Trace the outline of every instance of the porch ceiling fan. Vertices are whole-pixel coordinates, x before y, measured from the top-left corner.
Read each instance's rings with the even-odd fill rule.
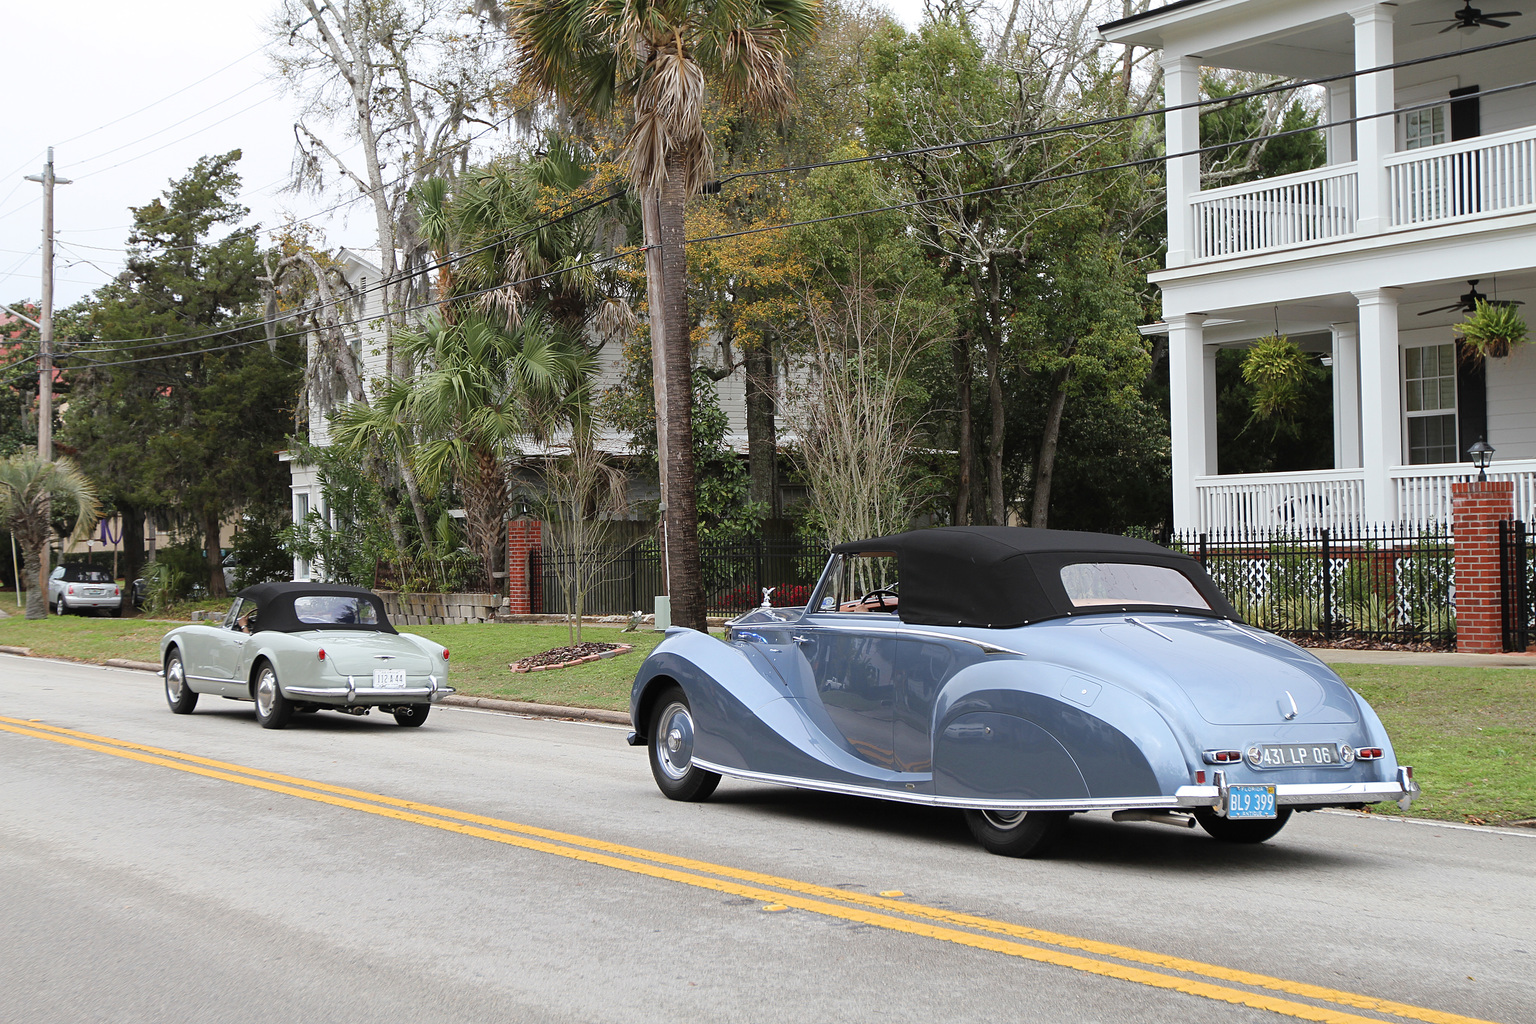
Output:
[[[1509,27],[1509,23],[1498,19],[1522,16],[1522,12],[1515,11],[1484,13],[1479,9],[1472,6],[1471,0],[1465,0],[1465,6],[1455,12],[1447,25],[1441,20],[1414,23],[1419,26],[1444,24],[1440,34],[1459,29],[1470,31],[1485,25],[1498,28]]]
[[[1421,316],[1450,311],[1474,312],[1478,301],[1484,301],[1497,306],[1510,306],[1523,304],[1522,300],[1490,300],[1487,295],[1478,291],[1476,287],[1478,280],[1469,280],[1470,291],[1464,294],[1454,303],[1422,311],[1417,315]]]

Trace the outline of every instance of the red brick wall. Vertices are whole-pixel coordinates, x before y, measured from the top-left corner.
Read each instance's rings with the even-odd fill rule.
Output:
[[[513,614],[527,614],[531,612],[531,592],[532,582],[529,578],[529,552],[540,548],[542,540],[542,522],[535,520],[516,519],[508,521],[508,580],[509,612]]]
[[[1512,518],[1514,484],[1510,481],[1452,483],[1453,526],[1455,543],[1455,571],[1457,646],[1458,652],[1497,653],[1502,652],[1500,567],[1498,521]]]

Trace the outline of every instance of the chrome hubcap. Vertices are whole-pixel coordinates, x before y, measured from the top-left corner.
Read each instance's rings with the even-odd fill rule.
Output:
[[[981,813],[990,826],[1003,830],[1008,830],[1018,827],[1024,820],[1028,812],[1023,811],[1007,812],[986,810]]]
[[[275,676],[269,668],[263,671],[258,680],[255,696],[257,708],[260,715],[264,717],[271,715],[277,686]]]
[[[656,744],[657,760],[663,772],[671,779],[683,779],[691,766],[693,742],[693,728],[689,711],[685,705],[675,703],[668,706],[660,717]]]
[[[166,692],[172,702],[179,701],[182,695],[184,683],[184,670],[180,659],[173,659],[167,667],[166,676]]]

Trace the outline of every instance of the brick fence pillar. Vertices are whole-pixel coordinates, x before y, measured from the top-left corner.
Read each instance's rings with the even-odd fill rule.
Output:
[[[1514,482],[1510,481],[1452,483],[1452,504],[1455,553],[1455,597],[1458,652],[1481,653],[1498,653],[1502,651],[1500,560],[1498,521],[1512,518]]]
[[[542,542],[542,524],[539,520],[515,519],[508,521],[507,570],[509,609],[510,614],[529,614],[532,610],[531,597],[536,581],[529,579],[529,552],[540,549]]]

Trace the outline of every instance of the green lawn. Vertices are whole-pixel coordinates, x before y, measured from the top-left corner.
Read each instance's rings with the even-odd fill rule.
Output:
[[[1494,823],[1536,819],[1536,668],[1459,668],[1343,664],[1333,668],[1375,708],[1391,736],[1400,762],[1413,765],[1423,793],[1410,812],[1415,816]]]
[[[1344,664],[1334,668],[1370,701],[1391,733],[1400,762],[1414,765],[1423,794],[1410,813],[1422,817],[1495,823],[1536,819],[1536,669],[1415,667]],[[451,682],[462,694],[627,711],[630,683],[642,659],[661,638],[654,632],[623,633],[617,628],[585,626],[583,640],[632,643],[632,653],[571,668],[523,674],[509,672],[510,661],[569,643],[565,626],[517,625],[412,626],[452,651]],[[31,622],[14,616],[0,620],[0,645],[28,646],[35,654],[98,662],[112,657],[157,661],[159,637],[177,623],[163,620],[67,617]],[[1389,803],[1381,811],[1397,813]]]

